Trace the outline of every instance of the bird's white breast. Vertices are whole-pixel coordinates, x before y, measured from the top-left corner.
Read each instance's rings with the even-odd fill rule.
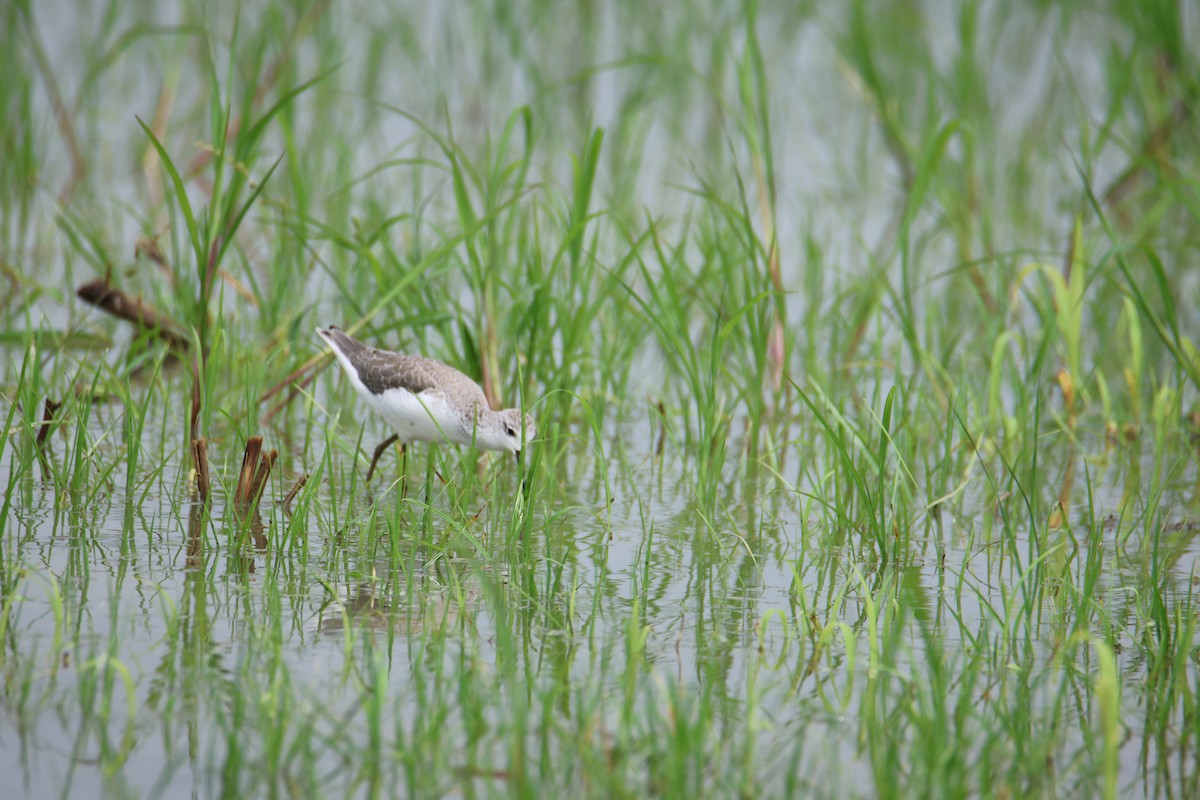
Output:
[[[403,441],[443,442],[449,441],[463,444],[462,413],[449,406],[442,394],[437,392],[424,392],[418,395],[403,389],[387,389],[381,395],[371,395],[368,400],[376,411],[392,426]]]

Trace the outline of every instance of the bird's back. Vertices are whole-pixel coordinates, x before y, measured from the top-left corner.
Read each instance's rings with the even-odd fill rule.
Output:
[[[316,331],[334,349],[344,370],[353,375],[372,395],[380,395],[390,389],[400,389],[416,394],[428,391],[440,391],[453,403],[467,407],[478,403],[487,408],[486,399],[479,385],[459,370],[430,358],[382,350],[368,346],[335,327]]]

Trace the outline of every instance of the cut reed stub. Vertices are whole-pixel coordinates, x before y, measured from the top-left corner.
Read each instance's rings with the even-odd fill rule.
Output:
[[[264,455],[262,453],[262,436],[253,436],[248,440],[245,448],[243,462],[234,498],[239,514],[256,508],[279,452],[273,449]]]
[[[205,439],[201,438],[192,440],[192,448],[194,464],[196,471],[197,492],[202,503],[207,505],[210,495],[210,482],[209,465],[207,453],[207,443]]]
[[[142,330],[153,332],[170,346],[183,350],[188,349],[189,343],[186,337],[178,332],[180,327],[170,318],[120,289],[110,284],[107,279],[101,278],[80,286],[76,293],[80,299],[110,314],[133,324]]]
[[[256,550],[266,550],[268,542],[258,506],[271,470],[278,456],[278,451],[273,449],[262,455],[262,436],[253,436],[247,441],[242,466],[234,496],[233,511],[239,522],[251,536]]]

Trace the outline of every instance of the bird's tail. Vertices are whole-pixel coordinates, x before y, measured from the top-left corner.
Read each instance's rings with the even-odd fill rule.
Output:
[[[326,328],[317,328],[316,333],[336,351],[346,355],[364,348],[365,346],[335,326],[331,325]]]

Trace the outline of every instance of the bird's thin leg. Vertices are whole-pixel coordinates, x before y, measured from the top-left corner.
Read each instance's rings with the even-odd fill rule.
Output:
[[[407,474],[407,447],[406,443],[401,443],[401,488],[400,497],[402,500],[406,497],[408,485]]]
[[[370,482],[379,460],[386,449],[399,438],[397,434],[393,434],[379,445],[375,450],[373,456],[366,478],[366,482]]]

